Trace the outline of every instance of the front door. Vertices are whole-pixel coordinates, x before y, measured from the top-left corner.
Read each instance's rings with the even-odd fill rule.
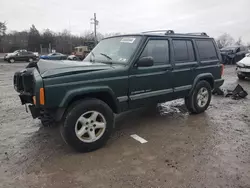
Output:
[[[153,57],[154,65],[149,67],[137,67],[135,62],[135,64],[130,71],[129,82],[129,104],[130,108],[135,108],[146,105],[150,104],[155,103],[171,100],[172,95],[173,91],[172,78],[172,65],[170,64],[169,51],[169,43],[168,39],[163,40],[155,38],[149,38],[138,60],[143,57]]]

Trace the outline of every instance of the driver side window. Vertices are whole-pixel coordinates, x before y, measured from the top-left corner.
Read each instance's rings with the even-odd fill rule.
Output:
[[[154,65],[161,65],[168,64],[169,62],[169,45],[168,40],[149,40],[144,49],[140,57],[140,58],[144,57],[148,57],[149,56],[153,57],[154,61]]]

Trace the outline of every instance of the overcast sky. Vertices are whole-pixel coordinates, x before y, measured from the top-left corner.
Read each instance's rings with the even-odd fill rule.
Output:
[[[179,32],[198,32],[203,31],[214,37],[226,32],[230,34],[235,38],[242,36],[243,40],[250,42],[250,0],[154,0],[88,0],[0,0],[0,21],[7,21],[8,30],[21,30],[28,29],[33,23],[41,31],[48,28],[54,31],[61,31],[64,29],[70,29],[73,34],[80,34],[93,28],[90,23],[90,18],[93,17],[93,13],[96,12],[99,22],[98,31],[102,33],[119,32],[126,33],[139,32],[147,30],[164,29],[172,29]]]

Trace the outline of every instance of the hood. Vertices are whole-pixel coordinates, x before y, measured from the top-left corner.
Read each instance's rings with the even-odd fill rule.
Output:
[[[250,66],[250,57],[245,57],[239,62],[245,65]]]
[[[102,70],[114,68],[113,66],[107,64],[94,62],[95,63],[90,62],[80,61],[75,61],[65,60],[61,61],[57,60],[44,60],[40,59],[37,64],[37,66],[38,70],[43,78],[48,77],[53,77],[65,75],[75,74],[84,72],[88,72]]]

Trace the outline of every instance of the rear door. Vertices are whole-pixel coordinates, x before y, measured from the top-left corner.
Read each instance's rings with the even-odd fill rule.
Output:
[[[172,60],[174,63],[174,68],[173,72],[174,80],[174,86],[175,98],[183,97],[187,95],[187,94],[191,88],[194,81],[195,75],[195,70],[198,65],[198,62],[195,54],[194,47],[194,41],[191,39],[187,39],[173,38],[172,41],[172,50],[173,56]]]
[[[134,108],[153,103],[165,101],[171,99],[173,91],[172,80],[172,65],[170,64],[169,51],[169,39],[149,38],[144,47],[141,54],[137,60],[143,57],[153,57],[154,61],[154,65],[150,67],[139,67],[133,66],[130,71],[129,82],[129,88],[130,108]]]

